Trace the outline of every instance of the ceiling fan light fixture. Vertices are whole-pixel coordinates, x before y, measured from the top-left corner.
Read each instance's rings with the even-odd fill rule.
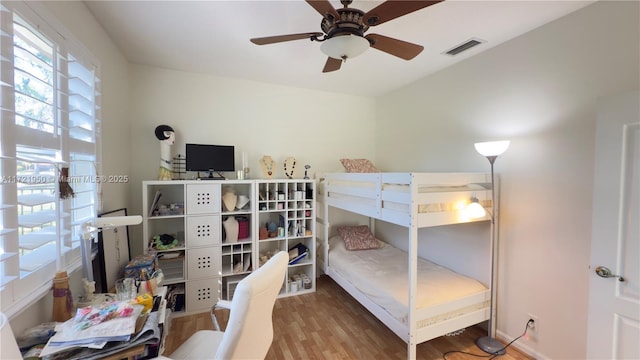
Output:
[[[323,42],[320,48],[323,53],[332,58],[339,59],[349,59],[360,55],[370,47],[369,41],[363,37],[350,34],[334,36],[324,41]]]

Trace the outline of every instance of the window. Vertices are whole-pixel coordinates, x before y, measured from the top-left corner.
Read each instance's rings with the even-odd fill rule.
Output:
[[[0,177],[0,311],[12,315],[49,291],[54,272],[64,270],[70,272],[80,267],[80,228],[83,223],[95,217],[98,209],[98,185],[95,180],[99,167],[99,84],[98,67],[82,47],[59,33],[67,33],[62,29],[53,29],[42,20],[43,10],[38,10],[38,16],[27,2],[13,2],[0,5],[0,83],[2,91],[0,99]]]

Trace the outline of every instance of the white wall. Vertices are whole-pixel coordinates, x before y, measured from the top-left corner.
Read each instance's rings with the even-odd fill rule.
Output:
[[[311,165],[309,176],[329,171],[343,171],[339,159],[343,157],[373,157],[374,146],[375,106],[373,99],[355,96],[300,89],[275,85],[135,65],[131,67],[132,95],[132,150],[131,157],[135,165],[131,173],[132,213],[140,213],[142,181],[157,179],[160,156],[160,143],[154,135],[154,129],[161,124],[169,125],[176,131],[176,142],[172,148],[173,155],[185,153],[185,143],[234,145],[236,149],[236,168],[241,169],[240,153],[247,152],[251,178],[262,178],[258,160],[264,155],[271,155],[276,162],[277,170],[275,177],[284,177],[283,162],[287,156],[294,156],[298,163],[295,177],[302,178],[304,174],[303,164]],[[142,253],[141,231],[138,227],[135,239],[141,241],[132,252]]]
[[[498,330],[503,336],[514,338],[522,333],[529,313],[539,316],[538,336],[518,341],[540,358],[577,359],[586,357],[586,329],[591,226],[592,184],[596,106],[599,97],[639,88],[640,23],[638,2],[600,2],[426,78],[382,98],[377,111],[376,165],[385,170],[448,171],[489,171],[489,164],[473,148],[474,142],[498,139],[511,139],[511,147],[494,164],[502,180],[498,314]]]

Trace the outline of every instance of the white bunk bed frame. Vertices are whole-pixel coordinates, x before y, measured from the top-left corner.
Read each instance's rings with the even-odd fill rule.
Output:
[[[490,316],[489,305],[491,289],[480,293],[424,309],[417,308],[417,282],[418,228],[490,220],[490,215],[480,218],[472,219],[464,218],[459,206],[467,204],[472,196],[476,197],[489,211],[493,211],[491,201],[490,175],[483,173],[329,173],[324,175],[324,249],[323,258],[324,272],[334,280],[397,335],[407,343],[407,359],[415,359],[417,344],[472,325],[488,320]],[[329,219],[329,211],[332,206],[341,209],[408,228],[409,285],[408,290],[408,320],[406,324],[398,320],[360,291],[347,280],[331,268],[329,253],[329,240],[332,234]],[[481,308],[424,326],[423,321],[435,316],[482,303]]]

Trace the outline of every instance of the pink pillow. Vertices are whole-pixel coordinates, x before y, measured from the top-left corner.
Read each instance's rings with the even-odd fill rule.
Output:
[[[380,172],[373,164],[370,160],[366,159],[340,159],[340,161],[348,173],[375,173]]]
[[[376,249],[380,247],[380,243],[379,242],[370,231],[368,225],[361,225],[357,226],[343,226],[338,228],[337,230],[339,234],[343,239],[347,250],[359,250]]]

